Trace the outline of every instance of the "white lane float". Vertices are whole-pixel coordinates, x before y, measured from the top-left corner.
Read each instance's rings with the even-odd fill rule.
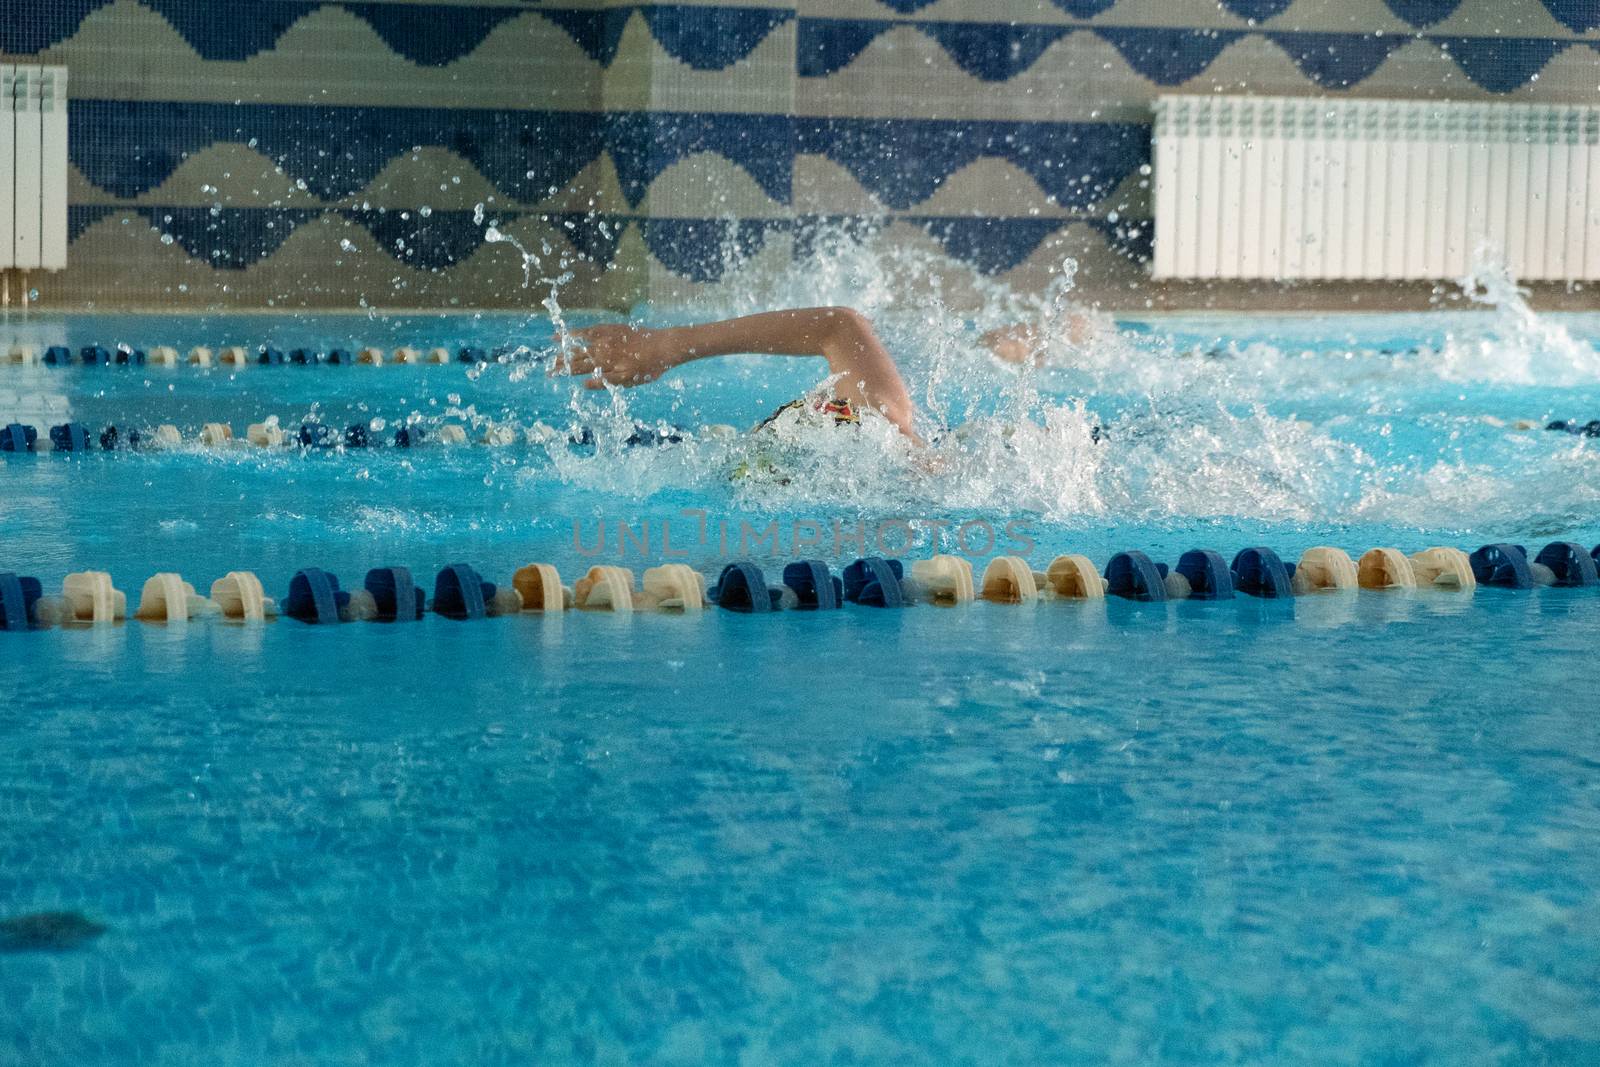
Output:
[[[1459,549],[1446,546],[1435,546],[1412,555],[1410,559],[1418,588],[1432,588],[1470,592],[1475,590],[1477,583],[1467,554]]]
[[[285,440],[285,435],[275,415],[263,422],[249,424],[246,431],[246,441],[252,446],[262,448],[274,448],[281,447]]]
[[[1318,546],[1307,550],[1302,556],[1292,577],[1292,586],[1296,595],[1305,595],[1310,593],[1352,591],[1359,587],[1357,566],[1343,549],[1330,546]]]
[[[210,448],[218,448],[231,446],[235,439],[231,426],[223,423],[211,422],[203,425],[200,435],[200,441],[203,446]]]
[[[157,346],[150,351],[147,361],[152,365],[170,368],[175,368],[182,362],[182,358],[176,348],[169,346]]]
[[[642,577],[642,592],[635,600],[636,608],[678,612],[686,614],[699,614],[705,607],[705,579],[699,572],[684,564],[669,563],[645,570]]]
[[[452,358],[448,349],[441,347],[433,347],[428,352],[426,356],[426,362],[434,364],[447,364],[452,362]]]
[[[190,366],[211,367],[215,361],[212,349],[204,346],[196,346],[190,350],[187,356],[187,361]]]
[[[126,618],[126,595],[113,587],[111,576],[107,572],[85,571],[67,575],[63,581],[61,603],[64,610],[60,613],[60,622],[74,621],[99,624],[119,622]]]
[[[152,431],[149,441],[151,447],[159,449],[173,449],[181,447],[183,440],[181,432],[174,424],[161,424]]]
[[[385,363],[385,353],[383,349],[376,347],[367,347],[360,350],[358,354],[357,362],[362,365],[381,366]]]
[[[218,612],[214,601],[198,595],[192,585],[175,572],[164,572],[153,576],[144,583],[136,618],[149,622],[183,622]]]
[[[929,559],[912,562],[911,576],[918,598],[939,606],[960,606],[972,603],[976,597],[976,587],[971,562],[963,558],[946,554],[938,554]]]
[[[398,364],[416,364],[422,361],[422,353],[414,347],[402,346],[393,351],[393,361]]]
[[[1085,556],[1078,554],[1063,554],[1053,558],[1045,573],[1048,588],[1058,597],[1073,599],[1104,599],[1109,585],[1093,563]]]
[[[218,356],[218,364],[240,368],[248,366],[250,362],[248,351],[242,346],[229,346],[222,349]]]
[[[224,618],[237,621],[256,622],[275,617],[277,613],[275,601],[265,596],[262,582],[250,571],[232,571],[212,583],[211,598]]]

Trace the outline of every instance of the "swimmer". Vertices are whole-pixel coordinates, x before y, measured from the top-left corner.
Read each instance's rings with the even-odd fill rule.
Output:
[[[813,403],[818,412],[832,415],[837,423],[855,422],[857,411],[878,411],[916,444],[924,443],[914,427],[915,408],[900,372],[865,315],[847,307],[821,307],[773,311],[696,325],[648,328],[619,324],[600,325],[572,331],[580,346],[573,352],[569,371],[557,364],[552,373],[590,374],[586,388],[628,387],[653,381],[672,369],[690,361],[720,355],[749,354],[824,357],[834,378],[832,394]],[[986,333],[981,342],[1003,360],[1015,363],[1028,362],[1039,348],[1040,334],[1031,327],[1013,327]],[[1065,336],[1075,344],[1087,339],[1093,326],[1082,316],[1070,315]]]

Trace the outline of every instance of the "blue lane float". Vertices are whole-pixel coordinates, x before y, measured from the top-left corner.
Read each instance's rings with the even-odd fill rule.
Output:
[[[46,365],[57,366],[67,366],[73,362],[71,350],[66,345],[54,345],[48,347],[43,356],[43,361]]]
[[[313,367],[322,362],[322,353],[314,348],[290,348],[289,353],[289,362],[298,367]],[[266,363],[270,360],[262,358],[261,363]],[[275,353],[278,349],[270,349]],[[283,362],[281,358],[277,362]],[[265,351],[261,354],[265,356]]]
[[[409,426],[396,429],[393,441],[395,446],[401,448],[410,448],[422,446],[427,441],[427,434],[424,428],[420,426]]]
[[[1481,546],[1468,557],[1476,581],[1481,585],[1523,590],[1530,589],[1535,585],[1525,549],[1520,546],[1503,543]]]
[[[112,362],[112,353],[104,347],[99,345],[88,345],[81,348],[79,354],[81,363],[86,366],[109,366]]]
[[[841,608],[843,600],[842,581],[833,575],[825,562],[817,560],[806,560],[788,564],[783,571],[783,584],[795,593],[798,608],[802,610],[832,610]]]
[[[486,617],[497,590],[495,585],[484,581],[470,565],[460,563],[446,566],[436,578],[433,599],[433,611],[445,617],[458,620],[481,619]]]
[[[25,630],[35,628],[38,624],[36,606],[43,593],[42,584],[37,578],[17,575],[11,572],[0,572],[0,629],[13,630]]]
[[[1555,542],[1546,546],[1539,552],[1535,562],[1550,569],[1554,577],[1554,585],[1564,587],[1586,587],[1600,584],[1600,571],[1593,556],[1580,545],[1569,542]]]
[[[750,562],[735,562],[724,566],[716,584],[707,592],[707,598],[726,610],[743,613],[769,613],[779,610],[783,595],[782,590],[768,588],[762,569]]]
[[[487,362],[489,357],[483,348],[467,346],[459,349],[457,355],[458,362],[470,364]]]
[[[1255,597],[1276,599],[1293,597],[1293,566],[1284,563],[1273,549],[1262,546],[1243,549],[1235,557],[1231,565],[1234,586],[1239,591]]]
[[[1232,571],[1221,555],[1215,551],[1197,549],[1183,553],[1175,570],[1189,582],[1191,599],[1212,600],[1234,599],[1235,595]]]
[[[26,453],[35,451],[37,436],[37,429],[30,425],[11,423],[0,430],[0,452]]]
[[[357,423],[347,427],[344,436],[345,447],[350,449],[367,448],[373,444],[368,428],[365,424]]]
[[[147,360],[146,353],[141,349],[120,343],[113,352],[113,359],[116,365],[123,366],[143,366]]]
[[[425,596],[416,586],[408,567],[389,567],[369,570],[365,576],[364,589],[373,596],[377,620],[391,622],[409,622],[421,619],[425,610]]]
[[[1137,601],[1158,602],[1168,600],[1165,582],[1167,568],[1163,565],[1154,563],[1144,552],[1135,550],[1118,553],[1108,562],[1104,575],[1107,583],[1106,594]]]
[[[356,357],[349,349],[341,348],[335,348],[329,351],[327,362],[331,365],[344,366],[352,365],[357,361]]]
[[[291,580],[288,596],[284,602],[283,613],[289,617],[310,624],[336,624],[341,621],[340,610],[350,603],[350,594],[340,590],[338,578],[318,568],[307,568],[297,572]]]
[[[324,450],[337,448],[342,442],[342,437],[335,427],[319,423],[302,423],[297,434],[296,439],[301,448]]]
[[[865,557],[855,561],[844,569],[841,584],[845,601],[866,606],[893,608],[904,608],[907,602],[902,585],[904,570],[901,560],[878,557]]]
[[[84,452],[89,450],[90,437],[86,427],[77,423],[67,423],[52,427],[49,432],[53,450],[67,452]]]

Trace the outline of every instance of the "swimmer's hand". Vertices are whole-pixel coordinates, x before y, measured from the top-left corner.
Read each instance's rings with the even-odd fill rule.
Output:
[[[1044,331],[1030,324],[1013,324],[988,331],[979,338],[979,343],[1003,361],[1020,365],[1041,365],[1053,341],[1062,342],[1072,346],[1082,346],[1094,338],[1096,331],[1095,322],[1086,315],[1070,312],[1059,317],[1050,329]]]
[[[584,384],[590,390],[605,389],[607,385],[634,386],[655,380],[682,362],[677,351],[664,342],[663,332],[619,324],[603,324],[572,331],[572,337],[578,344],[571,349],[570,367],[565,360],[554,360],[550,374],[592,375]]]

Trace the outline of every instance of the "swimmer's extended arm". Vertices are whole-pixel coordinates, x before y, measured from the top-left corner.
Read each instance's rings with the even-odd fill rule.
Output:
[[[847,307],[827,307],[774,311],[703,324],[646,330],[624,325],[604,325],[573,331],[584,347],[572,353],[571,374],[594,374],[586,386],[595,390],[610,385],[629,386],[651,381],[677,366],[699,358],[735,354],[823,356],[838,379],[835,394],[857,406],[878,410],[914,441],[919,439],[913,427],[914,407],[899,372],[865,316]]]

